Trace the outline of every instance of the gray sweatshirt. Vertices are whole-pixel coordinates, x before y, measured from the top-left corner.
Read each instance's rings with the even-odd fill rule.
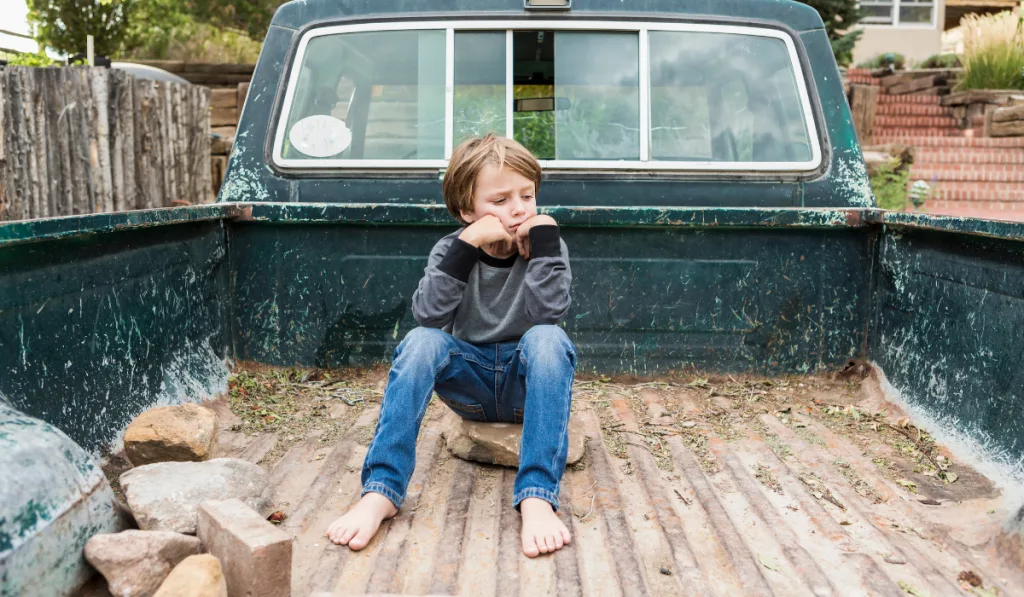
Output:
[[[526,260],[517,254],[507,259],[495,258],[458,238],[463,228],[446,236],[436,243],[431,252],[425,272],[413,296],[412,307],[414,317],[421,326],[442,329],[462,340],[475,344],[516,341],[535,324],[559,324],[566,315],[571,304],[570,293],[571,276],[567,247],[561,239],[558,226],[536,226],[530,230],[530,259]]]

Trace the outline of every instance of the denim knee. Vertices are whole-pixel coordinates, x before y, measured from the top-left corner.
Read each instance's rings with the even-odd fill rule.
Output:
[[[567,355],[574,368],[576,361],[576,348],[564,330],[561,326],[546,324],[533,326],[525,333],[520,342],[520,349],[526,355],[527,359],[539,357],[543,359]]]
[[[430,365],[432,369],[436,369],[448,356],[447,348],[450,343],[451,337],[448,333],[439,329],[422,327],[418,327],[411,330],[395,350],[393,357],[393,367],[406,363],[417,365]]]

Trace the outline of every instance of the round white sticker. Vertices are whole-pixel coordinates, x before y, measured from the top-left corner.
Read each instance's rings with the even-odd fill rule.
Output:
[[[302,119],[295,123],[289,132],[289,140],[294,148],[308,156],[321,158],[333,156],[345,150],[351,144],[352,136],[344,121],[328,115],[314,115]]]

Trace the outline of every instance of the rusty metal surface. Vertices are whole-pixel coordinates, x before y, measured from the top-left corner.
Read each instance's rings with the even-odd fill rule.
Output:
[[[920,476],[916,494],[900,487],[873,462],[886,442],[847,433],[806,410],[818,404],[866,404],[879,391],[876,383],[819,382],[821,378],[788,378],[772,386],[740,381],[741,394],[721,389],[732,382],[578,382],[573,415],[581,419],[589,439],[583,464],[568,468],[563,479],[561,516],[573,533],[573,544],[555,554],[530,560],[519,552],[519,516],[509,506],[515,470],[461,461],[448,453],[441,433],[446,409],[435,401],[428,411],[417,449],[417,463],[406,506],[361,553],[333,545],[321,536],[328,525],[358,498],[360,468],[379,407],[371,404],[356,413],[340,403],[331,407],[350,413],[340,440],[325,444],[312,437],[264,464],[276,486],[280,508],[290,514],[282,528],[294,537],[293,595],[470,595],[475,596],[818,595],[905,595],[905,586],[932,597],[963,595],[958,575],[972,570],[1001,595],[1014,595],[1024,588],[1024,575],[995,557],[989,546],[1010,503],[988,481],[953,458],[962,479],[952,498]],[[920,503],[938,497],[939,506]]]

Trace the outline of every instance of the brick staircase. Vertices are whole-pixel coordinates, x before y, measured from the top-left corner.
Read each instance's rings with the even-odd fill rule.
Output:
[[[923,180],[932,186],[932,194],[923,209],[929,213],[1024,221],[1024,137],[981,138],[983,122],[971,122],[972,128],[960,129],[951,109],[941,105],[939,95],[897,95],[879,94],[876,112],[873,145],[896,143],[914,147],[915,155],[911,171],[911,181]]]

